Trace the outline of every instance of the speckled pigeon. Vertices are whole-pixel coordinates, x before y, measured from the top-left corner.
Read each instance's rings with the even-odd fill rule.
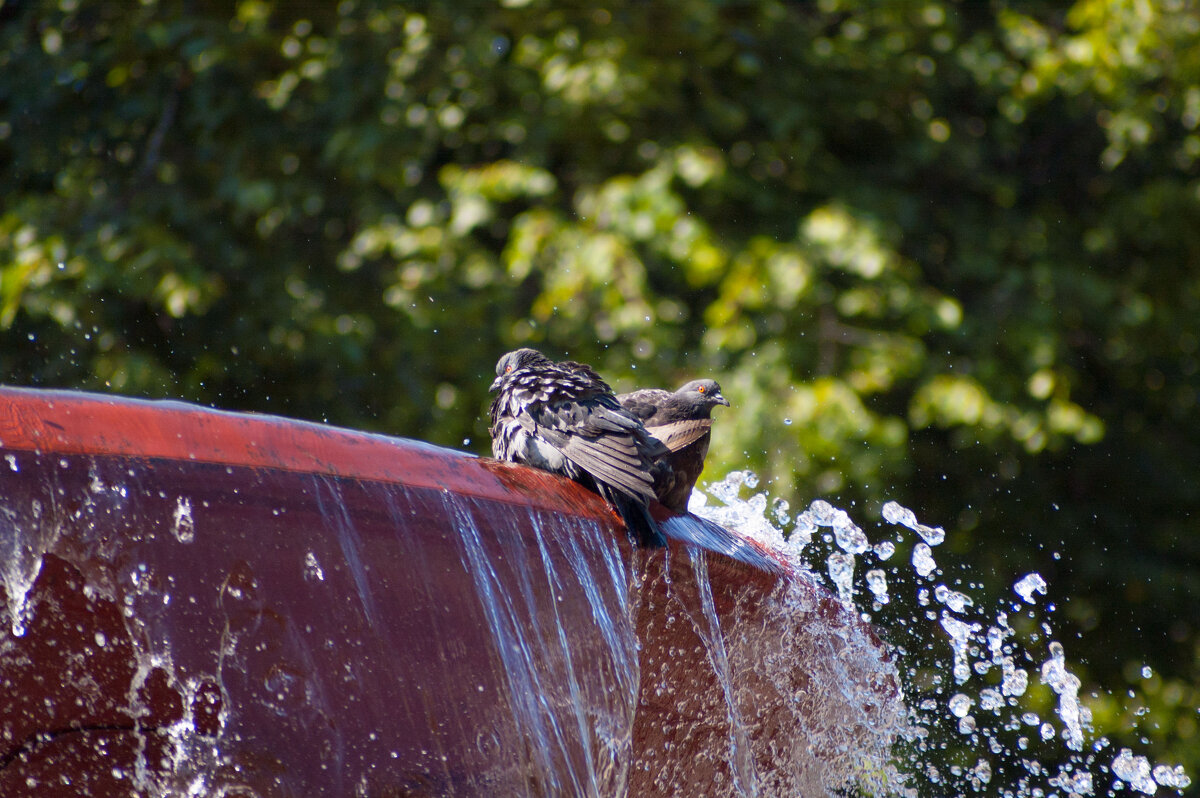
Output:
[[[685,513],[692,490],[702,471],[709,446],[712,422],[711,411],[717,405],[729,406],[717,382],[710,379],[689,381],[673,393],[659,389],[644,389],[617,396],[621,405],[641,420],[650,435],[662,442],[669,452],[661,458],[669,468],[659,470],[655,486],[657,497],[662,504],[678,513]]]
[[[619,511],[629,530],[645,546],[665,546],[666,540],[646,506],[655,496],[654,486],[657,472],[666,467],[655,464],[669,453],[662,443],[648,435],[641,422],[619,404],[613,391],[590,367],[572,362],[556,363],[531,348],[505,353],[496,366],[497,377],[489,389],[498,393],[490,407],[492,451],[497,459],[522,463],[569,477],[595,490]]]

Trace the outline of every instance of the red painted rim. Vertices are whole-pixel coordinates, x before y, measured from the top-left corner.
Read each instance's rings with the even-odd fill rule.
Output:
[[[173,400],[146,400],[65,390],[0,387],[0,448],[17,451],[99,456],[118,456],[288,470],[362,480],[383,481],[559,511],[618,525],[618,517],[598,495],[567,479],[533,469],[420,442],[262,414],[221,411]],[[792,570],[777,553],[731,533],[738,545],[752,548],[761,566],[780,573]],[[674,516],[667,509],[656,505],[652,511],[660,521]]]

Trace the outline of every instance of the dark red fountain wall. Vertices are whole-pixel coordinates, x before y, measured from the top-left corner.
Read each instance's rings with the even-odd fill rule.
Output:
[[[847,766],[846,748],[879,759],[891,738],[869,730],[894,712],[896,684],[870,632],[830,598],[792,578],[778,557],[714,525],[660,511],[673,542],[666,552],[631,549],[619,521],[595,495],[564,479],[423,444],[264,416],[222,413],[174,402],[146,402],[65,392],[0,389],[0,796],[142,796],[183,794],[241,796],[751,795],[864,778],[862,765]],[[862,699],[848,709],[845,688],[825,689],[827,678],[860,686]]]

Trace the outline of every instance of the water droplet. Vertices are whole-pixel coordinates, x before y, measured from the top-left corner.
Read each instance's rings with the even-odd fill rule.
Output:
[[[844,603],[851,604],[853,596],[853,576],[855,561],[854,555],[841,552],[834,552],[827,557],[827,566],[828,572],[838,591],[840,597]]]
[[[948,706],[951,712],[955,717],[962,718],[966,716],[974,702],[971,698],[962,693],[957,693],[948,701]]]
[[[914,512],[894,501],[889,501],[882,507],[882,514],[885,520],[891,523],[907,527],[917,532],[928,545],[933,546],[941,544],[945,537],[944,529],[940,527],[932,527],[919,523]]]
[[[866,573],[866,579],[868,587],[874,596],[876,601],[882,604],[888,603],[890,599],[888,595],[886,576],[883,570],[879,569],[872,569]]]
[[[924,543],[918,543],[914,548],[912,556],[912,563],[916,572],[922,577],[928,577],[936,568],[936,562],[932,556],[930,547]]]
[[[844,511],[838,510],[833,523],[834,536],[838,546],[845,551],[853,555],[858,555],[867,551],[869,547],[869,542],[866,536],[860,528],[850,520],[849,516]]]
[[[1046,595],[1047,585],[1045,581],[1038,573],[1034,572],[1027,575],[1014,584],[1013,588],[1022,598],[1026,602],[1030,604],[1035,603],[1034,595],[1038,593]]]
[[[325,576],[314,552],[310,551],[305,554],[304,576],[306,580],[313,581],[324,581]]]

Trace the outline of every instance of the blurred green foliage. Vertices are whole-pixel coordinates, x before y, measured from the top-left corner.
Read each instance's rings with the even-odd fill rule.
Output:
[[[620,390],[715,375],[736,407],[719,419],[709,473],[752,467],[795,505],[821,495],[868,517],[889,497],[952,529],[950,544],[998,594],[1019,574],[1040,569],[1080,638],[1066,641],[1083,677],[1116,691],[1094,699],[1098,730],[1200,772],[1200,376],[1200,13],[1194,0],[1079,0],[1075,3],[957,3],[617,1],[574,8],[543,0],[388,2],[6,0],[0,11],[0,379],[12,383],[176,397],[384,431],[486,452],[485,393],[497,355],[520,344],[594,363]]]

